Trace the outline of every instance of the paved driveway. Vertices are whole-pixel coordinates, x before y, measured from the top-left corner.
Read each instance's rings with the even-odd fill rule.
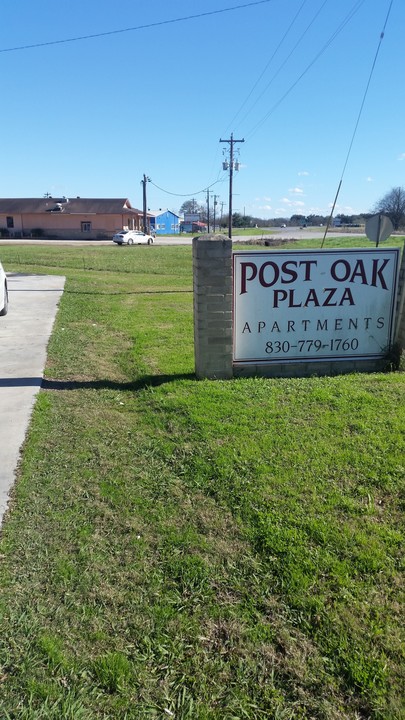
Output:
[[[21,274],[8,274],[9,298],[9,311],[6,317],[0,317],[0,525],[7,506],[9,491],[14,481],[15,471],[19,461],[20,449],[25,437],[36,395],[40,389],[46,358],[47,346],[56,314],[58,303],[63,291],[65,281],[64,277],[56,276]]]

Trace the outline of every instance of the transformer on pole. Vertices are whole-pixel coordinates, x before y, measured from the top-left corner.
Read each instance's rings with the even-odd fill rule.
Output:
[[[233,133],[231,133],[230,139],[220,139],[220,143],[229,143],[230,148],[229,161],[229,165],[227,161],[223,162],[223,169],[226,170],[229,168],[229,213],[228,232],[228,236],[231,240],[232,236],[232,197],[233,175],[233,170],[238,171],[240,164],[238,161],[234,163],[234,144],[244,142],[244,139],[237,140],[233,138]]]

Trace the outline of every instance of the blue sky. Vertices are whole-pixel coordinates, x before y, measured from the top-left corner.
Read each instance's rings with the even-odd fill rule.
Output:
[[[152,178],[147,187],[148,207],[178,210],[183,201],[193,196],[204,203],[208,185],[228,210],[228,175],[222,171],[223,138],[246,139],[239,147],[240,171],[235,174],[233,210],[262,217],[317,213],[327,214],[335,198],[388,12],[388,20],[344,175],[335,213],[368,211],[392,186],[405,186],[405,97],[403,92],[405,5],[402,0],[266,0],[249,5],[250,0],[71,0],[62,4],[47,0],[16,0],[3,4],[0,31],[0,64],[3,89],[0,197],[42,197],[47,191],[54,196],[128,197],[135,207],[142,207],[142,174]],[[92,38],[46,45],[55,41],[99,34]]]

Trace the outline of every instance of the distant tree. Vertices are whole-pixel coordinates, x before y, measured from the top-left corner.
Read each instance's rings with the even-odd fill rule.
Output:
[[[246,228],[251,227],[255,224],[253,218],[249,215],[242,214],[235,212],[232,216],[232,226],[236,228]]]
[[[298,214],[295,214],[291,216],[290,221],[292,225],[301,225],[305,223],[306,221],[306,216]]]
[[[351,215],[346,215],[341,213],[336,215],[336,219],[339,219],[342,225],[349,225],[353,224],[353,216]]]
[[[197,200],[195,198],[185,201],[181,206],[179,210],[179,214],[181,215],[195,213],[201,214],[206,212],[205,206],[199,204]]]
[[[244,216],[239,213],[236,212],[232,214],[232,226],[236,228],[240,228],[244,227]]]
[[[316,214],[311,214],[307,216],[307,224],[314,226],[317,226],[326,224],[328,218],[324,216]]]
[[[405,189],[401,187],[394,187],[376,203],[373,209],[375,213],[385,213],[391,220],[396,231],[405,221]]]

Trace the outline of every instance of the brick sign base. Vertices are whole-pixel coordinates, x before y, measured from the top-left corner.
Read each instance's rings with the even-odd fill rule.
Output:
[[[333,375],[354,372],[374,372],[390,369],[405,347],[405,251],[402,256],[396,302],[396,322],[393,347],[386,356],[372,359],[350,359],[313,361],[285,362],[280,357],[280,362],[262,363],[234,363],[233,356],[233,281],[232,240],[222,235],[205,235],[193,239],[194,334],[195,350],[195,370],[197,378],[224,379],[235,377],[261,376],[268,377],[304,377],[314,375]]]

